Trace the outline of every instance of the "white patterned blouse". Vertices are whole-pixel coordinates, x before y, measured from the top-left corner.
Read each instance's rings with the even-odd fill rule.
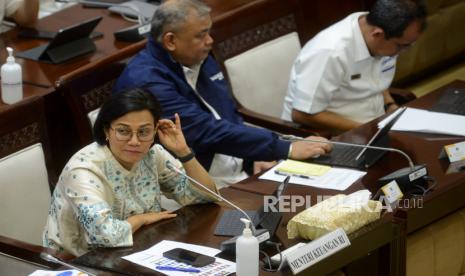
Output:
[[[181,169],[181,163],[177,160],[160,145],[154,145],[145,157],[129,171],[122,167],[107,147],[92,143],[76,153],[65,166],[54,191],[47,221],[43,235],[43,245],[57,250],[79,256],[96,247],[116,247],[133,245],[131,225],[125,220],[130,216],[150,212],[157,212],[161,210],[160,202],[161,192],[167,197],[175,200],[182,205],[186,205],[214,201],[214,199],[203,194],[184,177],[165,167],[168,160]]]

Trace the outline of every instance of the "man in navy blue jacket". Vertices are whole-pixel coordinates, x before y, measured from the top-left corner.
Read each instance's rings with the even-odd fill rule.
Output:
[[[248,175],[243,170],[245,164],[256,163],[255,170],[269,167],[271,163],[258,161],[269,161],[289,158],[298,159],[305,159],[328,152],[331,148],[328,143],[291,142],[280,140],[277,135],[270,131],[244,125],[242,119],[238,114],[233,100],[230,95],[227,84],[217,63],[209,54],[213,41],[209,33],[211,28],[210,8],[200,1],[194,0],[169,0],[160,5],[154,15],[152,22],[152,36],[148,41],[146,48],[136,55],[119,78],[114,88],[115,92],[132,87],[144,87],[150,90],[157,98],[162,106],[165,117],[172,118],[176,112],[180,115],[184,134],[188,143],[193,149],[200,163],[206,168],[219,184],[235,183]],[[324,140],[321,136],[311,138]]]

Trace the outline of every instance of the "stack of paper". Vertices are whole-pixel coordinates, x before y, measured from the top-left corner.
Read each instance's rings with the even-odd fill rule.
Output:
[[[350,169],[329,167],[309,163],[305,163],[304,170],[300,167],[303,164],[299,164],[293,171],[301,173],[312,173],[308,175],[304,175],[295,173],[284,173],[280,171],[280,167],[284,165],[285,169],[289,164],[293,164],[294,160],[289,163],[287,160],[280,163],[259,177],[259,179],[271,180],[281,182],[289,175],[291,176],[289,183],[315,187],[319,188],[339,190],[345,190],[355,182],[366,174],[367,172]]]
[[[408,108],[401,116],[393,126],[391,130],[431,133],[465,136],[465,116],[431,111],[412,108]],[[391,116],[389,116],[379,123],[377,127],[382,127]]]
[[[300,176],[321,176],[330,170],[331,168],[330,166],[314,164],[309,163],[300,161],[290,160],[286,160],[277,165],[276,171],[283,174],[295,175]]]
[[[192,274],[193,273],[179,271],[175,268],[180,268],[179,270],[190,268],[200,270],[199,275],[227,275],[236,272],[236,267],[235,263],[230,261],[219,258],[216,258],[215,263],[202,267],[194,267],[163,257],[163,252],[176,248],[182,248],[199,253],[210,256],[212,257],[220,252],[220,250],[213,248],[191,244],[166,240],[164,240],[146,250],[122,257],[122,258],[137,264],[157,271],[167,275],[179,276]],[[158,266],[169,267],[173,268],[172,271],[161,270],[157,268]]]

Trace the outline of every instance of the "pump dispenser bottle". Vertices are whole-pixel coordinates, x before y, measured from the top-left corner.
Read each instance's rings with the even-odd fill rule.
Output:
[[[236,241],[236,276],[259,276],[259,244],[258,240],[252,233],[250,226],[250,221],[244,218],[240,218],[242,222],[246,224],[242,234]]]
[[[12,104],[19,101],[23,98],[22,79],[22,73],[21,66],[17,63],[15,61],[13,54],[13,48],[7,47],[8,56],[6,63],[1,66],[1,89],[2,99],[4,103],[8,104]]]

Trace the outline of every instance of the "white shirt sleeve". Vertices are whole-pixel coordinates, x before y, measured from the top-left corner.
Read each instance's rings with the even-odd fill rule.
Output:
[[[310,51],[300,56],[294,65],[295,75],[293,86],[295,91],[294,92],[295,97],[293,103],[293,108],[306,113],[313,114],[323,111],[327,108],[331,101],[333,94],[339,89],[342,78],[343,80],[344,70],[342,65],[334,54],[333,50],[320,49],[315,51]]]
[[[21,5],[23,5],[24,0],[5,0],[4,5],[5,6],[1,8],[4,8],[4,15],[7,17],[9,17],[13,15]]]

